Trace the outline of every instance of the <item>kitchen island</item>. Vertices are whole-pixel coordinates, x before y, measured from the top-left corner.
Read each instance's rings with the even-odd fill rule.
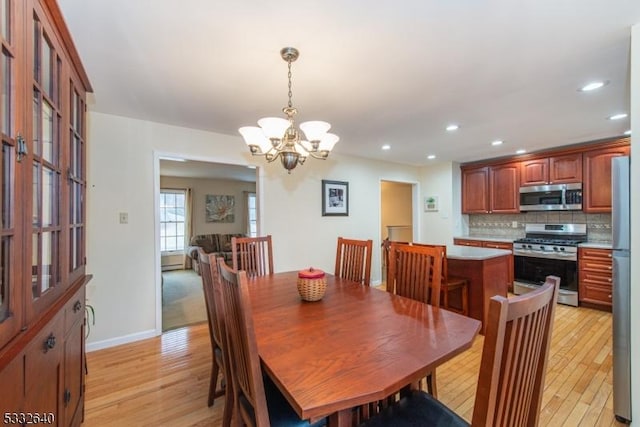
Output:
[[[486,322],[490,297],[497,295],[507,297],[509,272],[509,261],[511,254],[509,250],[453,245],[448,245],[447,251],[448,275],[466,278],[469,282],[469,316],[482,321],[481,333],[484,333],[484,326]]]

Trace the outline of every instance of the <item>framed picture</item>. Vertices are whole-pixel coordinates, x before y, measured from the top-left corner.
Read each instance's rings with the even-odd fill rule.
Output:
[[[206,195],[206,222],[232,223],[235,222],[235,197],[231,195]]]
[[[438,196],[425,196],[424,209],[425,212],[433,212],[438,211]]]
[[[349,205],[348,182],[338,181],[322,180],[322,216],[348,216],[349,212]]]

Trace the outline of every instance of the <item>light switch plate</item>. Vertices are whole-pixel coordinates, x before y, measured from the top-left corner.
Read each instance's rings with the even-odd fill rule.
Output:
[[[128,224],[128,213],[124,212],[120,212],[119,215],[119,220],[120,224]]]

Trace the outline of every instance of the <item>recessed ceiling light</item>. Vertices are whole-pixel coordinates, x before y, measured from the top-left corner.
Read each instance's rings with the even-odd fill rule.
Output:
[[[522,154],[526,153],[526,150],[524,149],[520,149],[516,151],[516,154]]]
[[[427,156],[427,159],[432,160],[436,158],[436,155],[432,154],[431,154]]]
[[[579,91],[586,92],[592,91],[600,88],[608,84],[608,81],[593,81],[580,88]]]
[[[448,131],[454,131],[459,129],[459,125],[455,124],[451,124],[446,127],[447,132]]]
[[[631,131],[630,129],[626,131],[625,130],[624,135],[631,135]]]
[[[621,114],[616,114],[609,117],[607,118],[610,120],[617,120],[622,119],[627,117],[627,114],[625,113],[619,113]]]
[[[384,150],[390,150],[391,146],[388,144],[386,144],[382,146],[381,149]]]
[[[491,145],[496,146],[502,145],[503,143],[503,141],[501,140],[493,140],[495,141],[491,142]]]

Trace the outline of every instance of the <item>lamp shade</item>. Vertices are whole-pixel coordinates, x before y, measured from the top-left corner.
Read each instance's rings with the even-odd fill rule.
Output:
[[[309,141],[320,141],[330,128],[331,126],[328,122],[320,121],[308,121],[300,124],[300,128],[304,133],[306,137]]]
[[[278,139],[282,139],[284,135],[286,130],[290,125],[289,121],[285,119],[281,118],[273,117],[261,118],[263,119],[258,120],[258,124],[262,129],[267,138],[271,139],[273,138]]]
[[[339,140],[339,138],[337,135],[330,133],[326,133],[321,140],[321,141],[318,148],[320,151],[331,151],[335,145]]]
[[[271,142],[267,138],[261,128],[253,126],[247,126],[239,128],[239,133],[244,137],[245,143],[249,146],[256,146],[260,148],[260,152],[265,153],[272,147]]]

